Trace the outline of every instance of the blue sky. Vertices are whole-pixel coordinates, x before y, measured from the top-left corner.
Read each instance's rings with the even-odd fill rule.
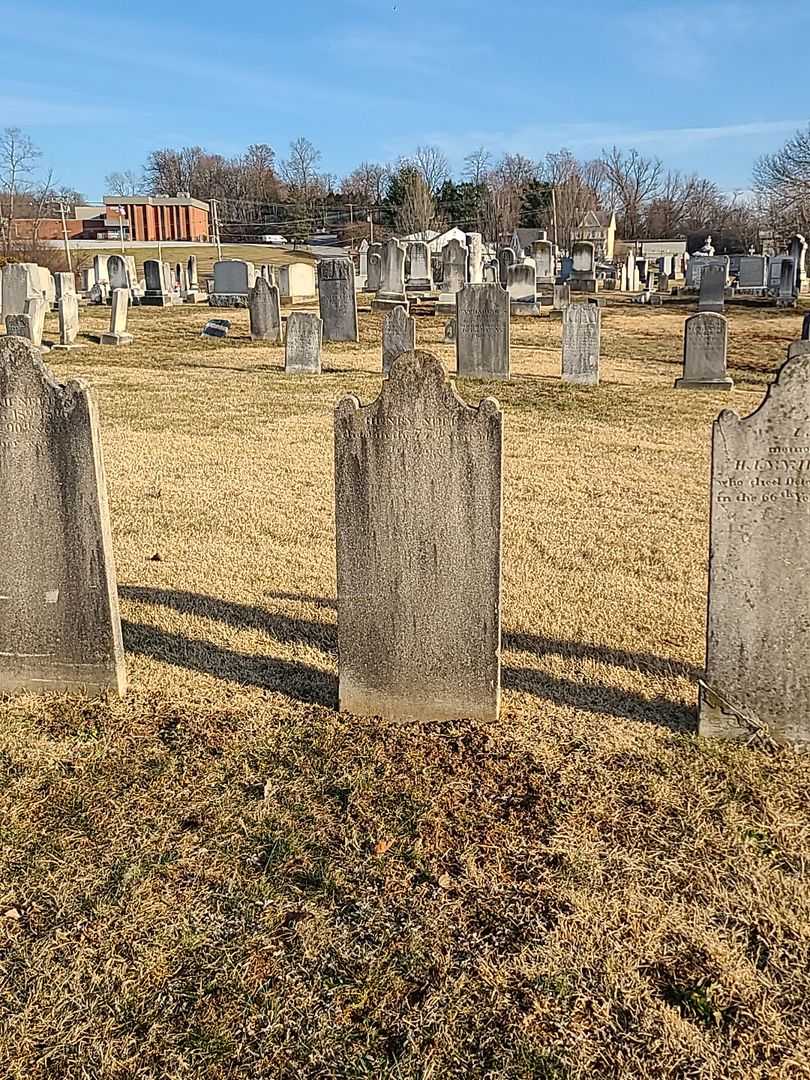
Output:
[[[566,145],[580,157],[593,157],[613,142],[659,156],[668,166],[709,176],[727,190],[748,188],[754,158],[777,147],[808,119],[804,52],[810,33],[810,0],[612,0],[434,0],[241,0],[231,6],[209,0],[174,5],[0,0],[4,45],[0,79],[0,127],[20,126],[35,140],[59,181],[99,200],[109,171],[139,168],[152,148],[197,144],[230,156],[252,142],[268,142],[282,158],[291,139],[304,134],[322,151],[322,170],[342,176],[361,160],[391,160],[424,142],[441,146],[458,170],[466,153],[480,145],[537,157]]]

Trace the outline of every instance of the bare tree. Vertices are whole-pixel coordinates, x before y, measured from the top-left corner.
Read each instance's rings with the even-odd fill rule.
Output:
[[[42,154],[26,134],[16,127],[5,128],[0,140],[0,194],[3,204],[3,244],[6,255],[9,253],[13,239],[15,217],[21,196],[28,196],[32,190],[31,181],[36,163]]]
[[[420,174],[431,194],[435,195],[450,176],[450,170],[447,158],[438,147],[426,146],[418,146],[412,157],[408,159],[409,164]]]
[[[625,239],[635,239],[641,236],[645,206],[660,194],[663,169],[661,161],[656,158],[645,158],[635,149],[624,151],[614,145],[610,150],[603,150],[601,158],[608,195],[612,207],[616,212],[621,225],[621,232]]]
[[[317,168],[321,158],[321,154],[309,140],[302,136],[290,143],[289,156],[282,166],[282,174],[294,195],[305,205],[309,205],[318,185],[319,178]]]
[[[142,174],[137,174],[134,170],[114,171],[105,176],[105,186],[107,193],[124,197],[138,195],[143,187]]]
[[[485,182],[492,164],[492,154],[482,146],[473,151],[465,157],[463,175],[467,181],[478,186]]]
[[[390,169],[386,165],[364,161],[344,179],[342,185],[343,192],[351,201],[364,207],[374,207],[380,205],[385,195],[388,180],[390,176]]]
[[[810,228],[810,124],[807,129],[798,131],[775,153],[764,155],[756,161],[753,172],[755,191],[766,208],[770,222],[778,231],[785,232],[794,230],[805,232]]]

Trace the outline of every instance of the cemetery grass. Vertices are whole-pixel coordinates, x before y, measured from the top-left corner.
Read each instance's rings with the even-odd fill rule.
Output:
[[[222,255],[224,259],[242,259],[253,262],[257,268],[262,264],[282,265],[297,261],[313,264],[316,260],[311,253],[304,251],[295,252],[264,244],[222,244]],[[213,275],[213,265],[219,256],[215,244],[194,244],[186,243],[179,245],[163,244],[162,249],[162,259],[174,265],[179,262],[184,265],[191,254],[196,255],[198,264],[198,275],[202,278]],[[82,269],[91,266],[95,255],[121,255],[121,246],[112,243],[108,246],[96,245],[91,248],[77,248],[72,250],[74,269]],[[127,247],[125,253],[134,256],[139,275],[143,275],[143,262],[148,259],[158,258],[158,246]]]
[[[208,308],[133,309],[134,346],[49,355],[59,374],[86,377],[99,399],[130,688],[124,701],[29,696],[0,702],[0,1073],[11,1078],[448,1078],[801,1078],[809,1076],[810,900],[807,882],[809,757],[765,747],[737,747],[695,737],[695,698],[703,661],[710,422],[722,406],[750,412],[800,326],[800,314],[730,309],[732,395],[674,392],[684,313],[609,304],[603,315],[603,385],[594,391],[560,386],[560,322],[513,320],[513,382],[458,385],[468,401],[495,392],[505,408],[503,708],[500,722],[398,725],[337,712],[331,409],[347,391],[369,402],[379,389],[381,319],[362,313],[360,345],[326,345],[322,377],[284,377],[282,350],[246,340],[246,312],[216,312],[234,320],[233,337],[216,343],[198,338]],[[417,343],[451,361],[441,319],[418,318]],[[85,307],[83,332],[102,331],[109,314]]]

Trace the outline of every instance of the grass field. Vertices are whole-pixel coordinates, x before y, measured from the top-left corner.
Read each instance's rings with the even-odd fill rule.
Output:
[[[808,888],[810,756],[700,740],[695,734],[696,683],[704,660],[710,424],[722,407],[751,412],[800,327],[801,313],[730,307],[731,395],[676,391],[685,309],[654,311],[617,301],[603,311],[603,383],[596,391],[559,384],[560,321],[513,321],[512,381],[458,384],[467,401],[497,395],[505,411],[503,708],[500,722],[399,725],[337,713],[332,447],[332,408],[347,391],[368,402],[379,390],[381,319],[362,312],[360,344],[325,346],[322,377],[284,377],[282,349],[248,341],[247,314],[188,307],[131,310],[132,347],[87,349],[53,359],[58,374],[85,376],[99,399],[130,687],[123,702],[24,697],[0,703],[0,1071],[3,1077],[132,1080],[533,1078],[537,1080],[798,1080],[810,1077],[810,892]],[[417,321],[417,343],[451,362],[440,318]],[[232,338],[204,342],[198,332],[210,313],[233,318]],[[103,330],[109,312],[84,308],[83,332]]]
[[[315,259],[309,252],[301,251],[295,253],[264,244],[222,244],[222,256],[226,259],[243,259],[253,262],[257,267],[263,264],[282,265],[294,261],[314,263]],[[184,264],[191,254],[196,254],[198,262],[198,273],[201,278],[213,274],[213,264],[219,258],[216,246],[208,244],[199,245],[189,244],[178,245],[164,244],[162,248],[162,260],[173,264],[180,262]],[[74,269],[80,269],[91,265],[96,254],[121,254],[120,245],[111,244],[107,246],[95,246],[91,249],[84,248],[72,250]],[[135,257],[139,275],[143,273],[144,260],[158,257],[158,247],[127,247],[125,253]]]

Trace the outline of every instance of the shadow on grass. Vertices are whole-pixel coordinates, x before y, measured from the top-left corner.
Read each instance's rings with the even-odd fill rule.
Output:
[[[650,700],[632,691],[598,684],[572,682],[534,669],[506,666],[502,670],[502,680],[504,688],[526,693],[550,702],[584,711],[613,716],[663,727],[677,733],[696,732],[697,718],[694,710],[660,696]]]
[[[528,652],[538,656],[550,654],[581,659],[586,659],[618,667],[664,676],[681,676],[695,680],[702,677],[702,670],[688,663],[645,653],[638,653],[585,642],[566,641],[523,632],[503,631],[503,649],[519,652]]]
[[[277,692],[306,704],[315,704],[334,710],[338,707],[337,679],[333,675],[303,663],[243,653],[207,641],[190,638],[152,626],[122,620],[125,648],[130,652],[248,686]]]
[[[125,585],[119,587],[119,594],[122,599],[170,608],[180,613],[215,620],[226,625],[242,629],[254,629],[280,642],[298,642],[316,646],[326,653],[335,654],[337,645],[337,633],[335,625],[311,620],[297,619],[281,614],[269,613],[261,607],[221,599],[191,592],[150,587]]]

